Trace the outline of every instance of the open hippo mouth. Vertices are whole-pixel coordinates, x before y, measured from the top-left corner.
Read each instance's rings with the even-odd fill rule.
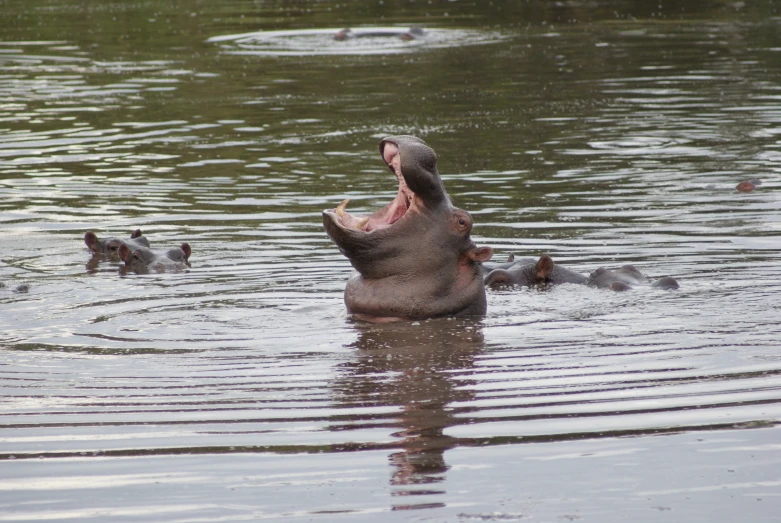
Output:
[[[380,145],[380,151],[384,161],[395,175],[398,181],[398,191],[393,201],[381,209],[371,214],[360,216],[351,214],[345,211],[350,199],[346,199],[332,211],[323,211],[336,223],[343,228],[366,232],[367,233],[372,231],[389,227],[405,216],[410,209],[416,205],[415,193],[409,187],[402,171],[401,153],[397,144],[389,140],[384,140]]]

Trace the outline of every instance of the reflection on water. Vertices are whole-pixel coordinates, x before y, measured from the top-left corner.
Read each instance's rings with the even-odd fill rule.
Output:
[[[239,2],[180,10],[171,5],[34,4],[7,8],[16,17],[0,43],[0,356],[0,460],[0,520],[139,520],[351,519],[363,514],[401,520],[413,514],[432,520],[655,520],[669,510],[678,519],[775,521],[778,511],[778,428],[781,382],[777,296],[781,290],[779,174],[779,41],[769,12],[732,5],[659,19],[629,1],[604,9],[574,2],[556,6],[496,2],[479,6],[389,3],[347,16],[332,1],[263,6],[261,22]],[[644,286],[622,294],[575,285],[488,292],[489,313],[483,320],[364,325],[347,318],[341,296],[352,269],[322,231],[321,211],[349,197],[356,214],[387,203],[397,183],[376,154],[379,137],[403,133],[421,134],[435,149],[448,193],[473,215],[475,242],[494,247],[497,257],[551,255],[557,263],[582,273],[631,263],[653,277],[673,275],[682,287],[672,293]],[[90,257],[83,234],[126,237],[139,228],[160,251],[187,242],[193,249],[188,272],[124,275],[116,257]],[[422,25],[443,43],[394,41],[376,55],[378,41],[333,41],[329,27],[401,26]],[[751,178],[763,182],[750,192],[738,192],[735,185]],[[337,45],[368,45],[369,50],[339,54]]]
[[[444,453],[456,445],[453,438],[444,434],[444,429],[454,424],[453,403],[471,401],[473,393],[460,387],[459,376],[468,376],[473,372],[474,359],[484,348],[482,325],[468,321],[436,320],[411,324],[356,325],[358,339],[348,347],[357,350],[355,359],[336,367],[337,376],[332,387],[337,400],[344,397],[350,405],[356,401],[400,409],[392,426],[395,451],[390,454],[389,460],[393,469],[390,482],[395,488],[393,496],[417,496],[439,492],[431,485],[442,482],[448,468]],[[395,503],[393,509],[416,508],[416,498]]]

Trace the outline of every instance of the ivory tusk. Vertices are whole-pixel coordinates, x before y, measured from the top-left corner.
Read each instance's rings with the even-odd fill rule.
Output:
[[[356,226],[359,230],[363,230],[366,225],[369,221],[370,217],[366,217],[362,219],[356,224]]]
[[[339,204],[335,210],[336,214],[341,218],[345,217],[344,216],[344,212],[350,200],[349,199],[345,199]]]

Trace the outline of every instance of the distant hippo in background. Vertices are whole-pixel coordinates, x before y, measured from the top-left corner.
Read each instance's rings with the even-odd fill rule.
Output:
[[[180,247],[171,249],[164,253],[155,252],[146,247],[141,247],[131,250],[128,246],[123,244],[119,247],[118,254],[121,260],[125,263],[124,267],[125,271],[132,271],[138,274],[146,274],[152,272],[175,272],[184,270],[190,267],[189,260],[191,249],[188,243],[182,243]]]
[[[633,285],[644,284],[649,284],[649,278],[640,272],[637,268],[632,265],[625,265],[620,268],[615,270],[609,269],[602,267],[594,271],[590,274],[586,283],[587,285],[600,288],[608,288],[615,291],[623,291],[631,289]],[[657,288],[665,290],[674,290],[680,288],[678,283],[674,278],[667,276],[651,282],[651,286]]]
[[[490,261],[484,262],[482,264],[483,275],[486,276],[495,269],[507,269],[518,263],[528,264],[532,264],[537,261],[533,258],[528,258],[516,259],[514,254],[510,253],[508,256],[507,261],[503,262]]]
[[[26,283],[17,285],[11,288],[10,288],[4,283],[0,281],[0,290],[4,290],[7,289],[14,293],[25,293],[29,292],[30,285]]]
[[[99,239],[94,232],[88,231],[85,235],[84,240],[89,249],[95,254],[117,254],[118,250],[121,245],[126,245],[131,249],[136,249],[142,247],[149,247],[150,243],[146,237],[144,237],[140,229],[136,229],[131,235],[129,239],[124,239],[113,237]]]
[[[358,319],[380,322],[423,319],[448,316],[480,316],[486,313],[486,295],[480,263],[491,259],[492,251],[489,247],[477,247],[471,239],[472,219],[468,213],[453,206],[437,170],[435,151],[420,139],[412,136],[392,136],[380,141],[380,155],[398,180],[398,191],[393,201],[382,209],[366,216],[353,216],[346,211],[347,199],[334,209],[323,211],[323,222],[327,233],[357,271],[347,282],[344,297],[348,312]]]
[[[403,28],[358,28],[354,29],[346,28],[339,31],[334,35],[334,39],[338,41],[342,41],[354,38],[373,37],[397,37],[405,41],[410,41],[425,35],[425,31],[421,28],[417,27]]]
[[[497,268],[491,271],[485,278],[485,284],[493,289],[511,286],[555,285],[565,283],[583,284],[588,280],[585,276],[555,264],[551,257],[543,254],[536,262],[525,260],[518,261],[505,268]]]

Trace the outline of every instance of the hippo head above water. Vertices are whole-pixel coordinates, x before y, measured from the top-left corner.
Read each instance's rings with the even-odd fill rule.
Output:
[[[184,270],[190,267],[189,260],[191,253],[191,248],[188,243],[182,243],[180,247],[171,249],[164,253],[152,251],[151,249],[144,247],[140,247],[133,250],[126,245],[121,245],[118,250],[118,255],[124,263],[124,269],[127,271],[132,271],[142,275],[151,272],[174,272]]]
[[[383,139],[380,143],[380,155],[399,181],[398,191],[393,201],[379,211],[363,216],[355,216],[345,211],[348,199],[334,209],[323,211],[323,223],[328,234],[357,271],[347,283],[344,298],[348,311],[357,318],[372,321],[414,320],[445,316],[473,316],[486,314],[486,299],[480,263],[491,259],[492,251],[489,247],[477,248],[470,237],[472,219],[468,213],[453,206],[437,170],[435,153],[424,141],[412,136],[396,136]]]
[[[486,275],[485,284],[493,289],[511,286],[542,286],[569,283],[582,284],[588,280],[585,276],[555,264],[552,258],[548,255],[543,255],[536,261],[520,261],[509,266],[496,268]]]
[[[144,237],[140,229],[136,229],[131,235],[129,239],[123,239],[115,237],[102,238],[98,238],[94,232],[88,231],[85,235],[84,240],[89,249],[96,255],[117,255],[120,246],[124,244],[131,248],[149,247],[150,243],[146,237]]]

